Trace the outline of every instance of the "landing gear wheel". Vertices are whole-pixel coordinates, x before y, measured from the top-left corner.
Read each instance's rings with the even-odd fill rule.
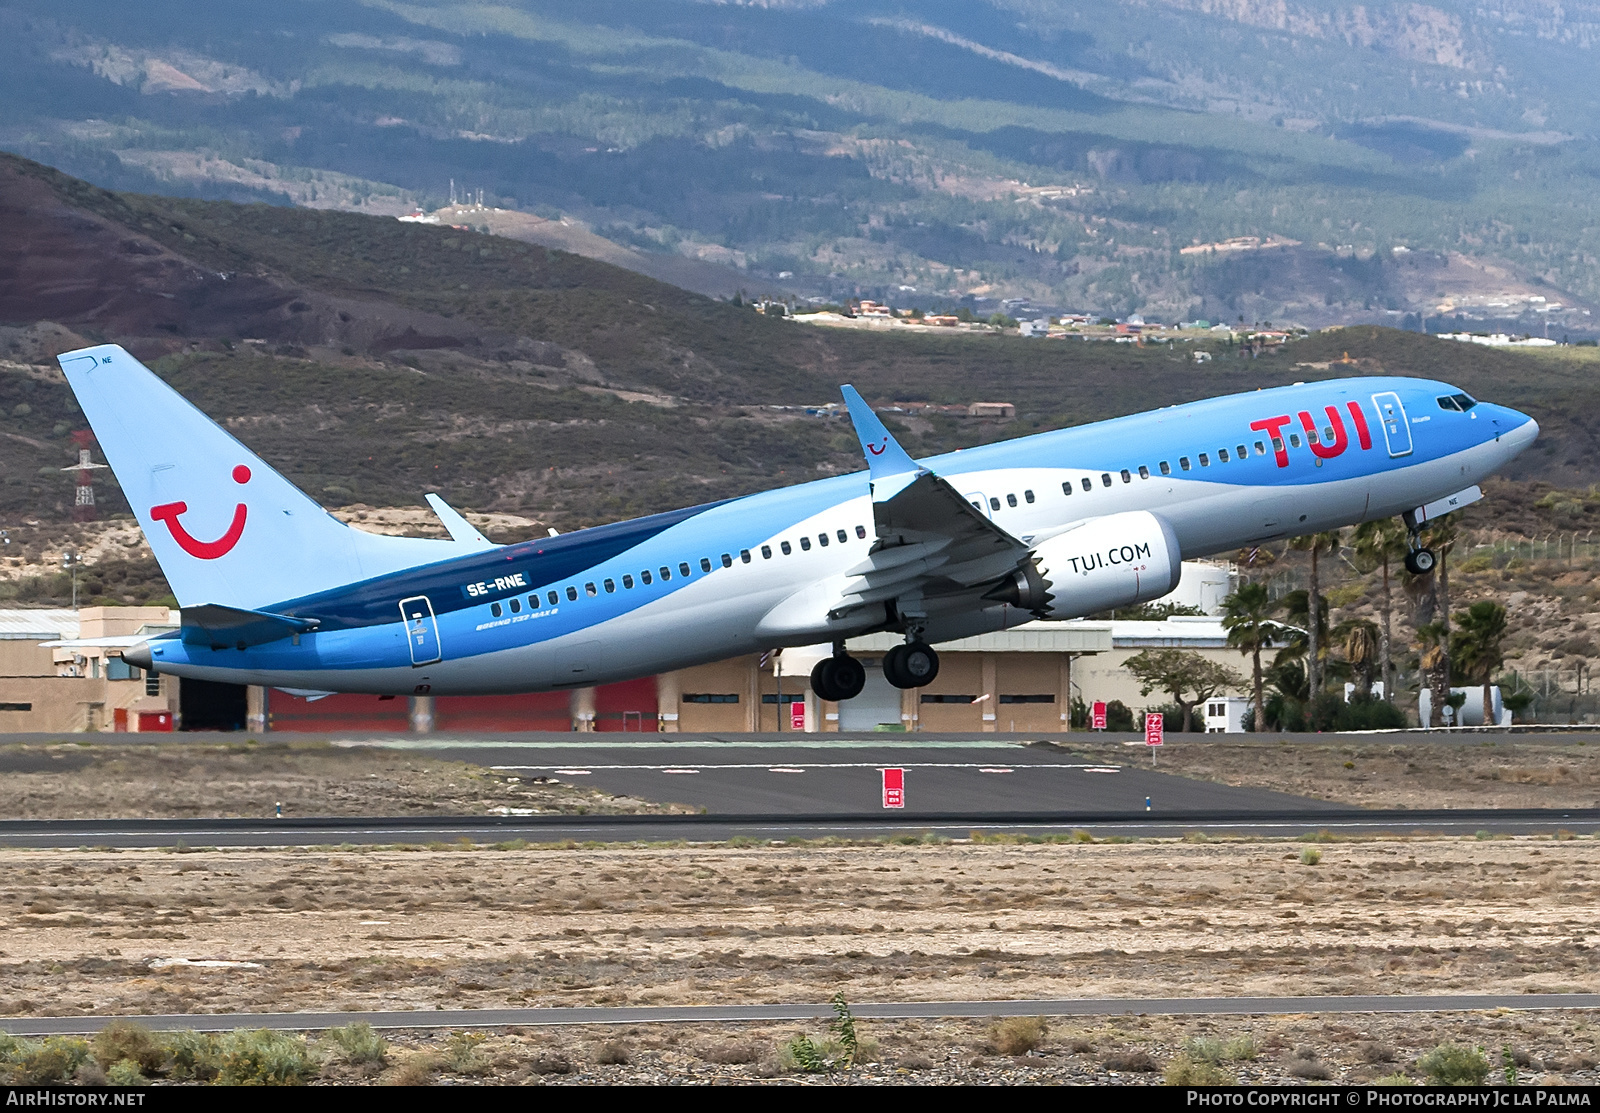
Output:
[[[882,666],[885,679],[896,688],[907,689],[924,687],[937,677],[939,666],[938,657],[932,648],[923,643],[915,642],[896,646],[887,653],[883,660]]]
[[[860,694],[865,684],[866,676],[864,667],[856,660],[848,656],[837,656],[820,661],[811,672],[811,687],[819,698],[832,703],[851,699]]]
[[[1415,575],[1423,575],[1431,572],[1435,568],[1437,561],[1435,554],[1428,548],[1419,548],[1407,553],[1404,562],[1406,570]]]

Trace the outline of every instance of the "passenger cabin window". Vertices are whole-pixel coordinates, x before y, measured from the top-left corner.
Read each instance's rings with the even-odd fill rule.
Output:
[[[1139,475],[1141,479],[1148,479],[1150,476],[1150,472],[1148,466],[1141,465],[1138,470]]]
[[[517,598],[511,598],[509,601],[509,608],[511,613],[514,614],[520,613],[521,609],[521,601]]]
[[[1090,478],[1084,477],[1081,481],[1082,489],[1086,492],[1092,491],[1092,483]]]
[[[1014,508],[1018,506],[1018,501],[1015,494],[1007,494],[1006,499],[1008,507]]]
[[[1289,442],[1292,447],[1297,448],[1301,448],[1301,441],[1298,433],[1290,433]]]
[[[569,601],[576,601],[578,598],[578,592],[575,586],[568,586],[566,589],[566,596]]]
[[[1314,428],[1307,430],[1307,439],[1311,445],[1316,445],[1320,443],[1319,437],[1317,432]]]
[[[666,566],[661,566],[658,570],[660,578],[663,582],[671,581],[672,575],[670,567]]]
[[[812,548],[809,536],[803,534],[799,539],[799,543],[802,550],[808,551]]]
[[[990,506],[992,511],[999,511],[1001,507],[1000,500],[996,497],[990,497],[989,500]]]
[[[821,546],[826,547],[831,543],[827,533],[823,532],[818,534],[818,541]]]
[[[749,550],[745,549],[740,551],[740,558],[742,562],[747,564],[751,562],[752,558]]]
[[[1260,456],[1265,455],[1265,447],[1262,441],[1254,442],[1254,444],[1256,455]],[[1274,442],[1276,443],[1276,438],[1274,438]]]
[[[1101,477],[1103,486],[1108,487],[1112,486],[1112,478],[1110,473],[1102,473],[1102,477]]]
[[[1218,449],[1218,462],[1229,462],[1230,457],[1227,448]]]
[[[780,542],[780,549],[783,555],[792,555],[792,547],[790,542],[786,540]]]
[[[1026,503],[1031,504],[1035,503],[1035,496],[1033,491],[1030,489],[1024,491],[1024,498]]]
[[[731,555],[727,553],[723,553],[720,558],[723,567],[727,568],[731,567],[732,561]]]
[[[1248,451],[1245,445],[1236,445],[1237,457],[1241,462],[1248,457]]]
[[[1207,453],[1200,453],[1198,456],[1198,462],[1201,467],[1208,467],[1210,462]]]
[[[547,593],[546,599],[549,606],[554,607],[559,604],[559,596],[557,592],[552,590]]]
[[[1161,461],[1159,464],[1159,470],[1162,475],[1166,476],[1171,474],[1171,469],[1170,464],[1166,461]]]
[[[761,548],[761,552],[764,559],[771,559],[772,553],[771,547],[767,545],[763,545]]]
[[[495,602],[490,605],[491,615],[496,618],[500,617],[502,614],[502,608],[500,603]]]
[[[848,542],[848,535],[846,531],[842,529],[836,530],[836,536],[839,543],[844,544]]]
[[[616,589],[615,580],[608,578],[603,581],[604,588],[607,593],[614,593]]]
[[[686,562],[680,562],[679,569],[680,575],[685,578],[689,578],[692,573],[691,566]]]
[[[1122,469],[1120,472],[1121,479],[1125,484],[1131,482],[1131,472],[1127,469]]]
[[[640,579],[642,584],[647,586],[653,584],[653,578],[652,573],[648,570],[642,570],[640,574]]]
[[[1072,484],[1069,479],[1061,484],[1063,495],[1070,496],[1072,493]]]
[[[595,583],[591,582],[586,582],[584,586],[586,595],[593,597],[598,595],[598,591]]]
[[[855,532],[858,539],[864,539],[866,536],[866,531],[864,526],[858,525],[855,528]]]
[[[1191,470],[1191,464],[1188,457],[1180,457],[1180,467],[1182,471],[1186,471]]]
[[[707,573],[712,572],[712,561],[708,558],[701,558],[699,562],[702,572]]]
[[[1285,448],[1283,440],[1279,437],[1274,436],[1272,439],[1272,444],[1275,452],[1279,453],[1283,452]]]

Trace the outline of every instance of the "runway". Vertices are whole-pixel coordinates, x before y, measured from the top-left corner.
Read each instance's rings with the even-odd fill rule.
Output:
[[[1418,995],[1004,1000],[851,1004],[852,1014],[861,1019],[923,1019],[1019,1016],[1211,1015],[1281,1015],[1371,1013],[1430,1013],[1500,1010],[1600,1009],[1600,994],[1511,994],[1507,995]],[[766,1022],[832,1019],[833,1007],[826,1002],[790,1004],[531,1008],[381,1012],[178,1014],[131,1017],[152,1030],[229,1031],[242,1028],[315,1031],[363,1021],[379,1029],[435,1029],[481,1027]],[[82,1015],[38,1018],[0,1018],[0,1030],[18,1036],[92,1034],[119,1016]]]
[[[960,840],[978,833],[1071,837],[1081,831],[1094,838],[1173,838],[1196,832],[1217,836],[1293,837],[1326,831],[1333,835],[1428,834],[1434,835],[1600,833],[1600,810],[1498,810],[1368,811],[1343,809],[1315,812],[1305,817],[1248,811],[1176,812],[1161,816],[1140,812],[937,814],[901,818],[880,813],[830,815],[736,814],[711,815],[334,817],[278,820],[240,819],[0,820],[0,847],[83,848],[249,847],[426,844],[466,841],[489,844],[522,840],[530,844],[690,842],[720,843],[735,839],[767,841],[941,837]]]

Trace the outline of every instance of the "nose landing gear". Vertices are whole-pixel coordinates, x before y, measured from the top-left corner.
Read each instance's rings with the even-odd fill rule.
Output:
[[[1407,571],[1415,575],[1423,575],[1429,573],[1435,568],[1437,561],[1436,556],[1432,550],[1424,547],[1418,547],[1408,551],[1404,559],[1404,564]]]

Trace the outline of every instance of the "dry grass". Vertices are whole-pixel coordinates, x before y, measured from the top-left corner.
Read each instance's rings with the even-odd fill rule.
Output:
[[[528,780],[467,764],[371,747],[351,748],[319,742],[247,742],[215,744],[186,741],[163,744],[111,744],[84,742],[0,746],[0,813],[12,818],[99,818],[268,817],[282,801],[285,816],[340,815],[485,814],[496,808],[531,809],[540,813],[591,814],[689,811],[685,808],[608,795],[586,787]],[[64,757],[82,768],[38,773],[8,771],[7,760],[24,767],[41,752]]]
[[[1507,808],[1600,807],[1600,746],[1578,737],[1523,740],[1518,736],[1445,741],[1421,740],[1414,736],[1402,741],[1377,738],[1319,743],[1314,735],[1286,736],[1292,741],[1223,741],[1170,733],[1161,755],[1161,772],[1226,784],[1262,788],[1367,807],[1398,808],[1502,807]],[[1126,762],[1128,751],[1116,742],[1096,741],[1081,735],[1071,738],[1070,749],[1111,761]]]

